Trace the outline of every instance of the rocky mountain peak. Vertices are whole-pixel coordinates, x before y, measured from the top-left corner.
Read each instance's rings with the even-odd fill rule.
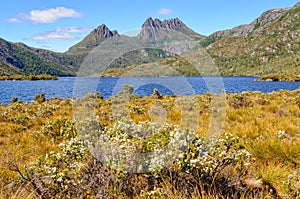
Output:
[[[164,20],[163,23],[167,28],[176,30],[177,29],[184,28],[182,29],[187,29],[188,27],[178,18],[173,18],[175,19]]]
[[[93,35],[98,36],[104,38],[110,38],[115,36],[119,36],[118,32],[115,30],[111,31],[105,24],[103,24],[101,25],[92,31],[90,34],[95,34]]]
[[[209,36],[216,39],[217,39],[229,37],[233,37],[246,36],[255,31],[259,28],[266,25],[276,19],[284,15],[289,9],[290,8],[283,8],[281,9],[273,9],[266,11],[263,13],[257,18],[249,24],[240,25],[228,30],[216,31],[218,32],[216,32]]]
[[[296,3],[293,7],[293,9],[295,9],[299,7],[300,7],[300,2]]]
[[[262,26],[270,22],[275,19],[280,17],[288,10],[290,9],[286,8],[288,9],[284,8],[282,8],[284,9],[272,9],[265,12],[261,14],[261,16],[256,19],[251,23],[252,25],[259,24],[261,26]]]
[[[182,33],[187,34],[198,39],[203,39],[204,36],[198,34],[186,26],[179,18],[175,18],[162,21],[158,19],[154,19],[150,17],[143,23],[142,28],[140,33],[138,36],[139,39],[144,40],[148,40],[154,38],[159,31],[162,30],[167,31],[165,32],[172,31],[177,31]]]
[[[79,50],[89,49],[97,46],[103,41],[108,38],[116,37],[120,37],[120,36],[116,30],[112,30],[112,32],[104,23],[96,28],[80,42],[74,46],[69,49],[69,52],[73,52]]]

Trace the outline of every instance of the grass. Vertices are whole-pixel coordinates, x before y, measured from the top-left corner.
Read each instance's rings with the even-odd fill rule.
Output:
[[[4,76],[0,76],[0,80],[28,80],[32,81],[37,80],[55,80],[59,79],[55,76],[54,76],[47,74],[41,74],[39,75],[27,75],[29,76],[19,75]]]
[[[292,74],[274,74],[264,75],[258,78],[257,81],[288,81],[299,82],[300,80],[300,74],[294,73]]]
[[[238,137],[242,146],[250,152],[255,160],[247,173],[247,178],[262,180],[265,187],[272,187],[277,194],[283,197],[291,197],[292,191],[297,192],[297,188],[287,189],[286,185],[291,174],[300,168],[300,108],[298,102],[300,91],[281,91],[264,94],[256,92],[247,92],[239,94],[226,94],[226,114],[225,123],[221,135],[229,132]],[[88,97],[94,100],[93,104],[87,100],[61,99],[55,98],[48,100],[28,104],[22,101],[16,101],[7,105],[0,105],[0,188],[1,192],[0,198],[29,198],[33,197],[32,189],[25,189],[22,184],[8,190],[6,186],[20,175],[8,168],[8,164],[14,158],[24,173],[25,165],[30,166],[40,157],[51,151],[59,151],[58,143],[76,136],[72,120],[75,103],[79,111],[89,107],[97,113],[100,126],[105,127],[112,127],[116,121],[112,110],[117,107],[122,107],[122,102],[115,107],[113,98],[105,99]],[[165,96],[161,99],[150,97],[137,97],[132,95],[130,100],[124,107],[128,107],[130,117],[134,122],[149,121],[153,120],[159,122],[156,118],[157,110],[164,110],[161,120],[173,124],[181,124],[181,110],[177,102],[180,96]],[[158,198],[163,196],[169,198],[187,198],[182,190],[174,188],[170,180],[163,175],[163,181],[150,193],[146,187],[142,188],[140,194],[133,194],[135,198],[150,198],[149,194],[154,194],[152,198]],[[198,121],[199,125],[196,131],[200,135],[205,135],[210,126],[211,108],[211,94],[205,94],[196,96],[199,115]],[[190,198],[226,198],[223,194],[217,191],[217,188],[212,187],[201,192],[191,193]],[[150,183],[144,175],[138,177],[140,183]],[[124,190],[115,190],[111,186],[109,190],[113,193],[124,194]],[[260,190],[267,196],[273,197],[267,190]],[[249,198],[246,189],[241,197]],[[261,198],[254,194],[252,198]],[[203,186],[199,181],[199,187]],[[137,184],[131,186],[143,186]],[[251,193],[251,187],[247,187]],[[178,172],[179,176],[184,174]]]

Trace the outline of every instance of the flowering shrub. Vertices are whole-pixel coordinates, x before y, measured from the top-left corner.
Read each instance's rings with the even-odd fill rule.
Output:
[[[73,138],[68,141],[59,144],[60,152],[50,152],[43,158],[38,159],[36,163],[29,168],[28,176],[35,185],[34,189],[38,191],[38,195],[48,198],[54,194],[61,194],[65,197],[75,197],[80,196],[84,197],[92,193],[107,197],[114,194],[131,196],[138,194],[142,197],[160,198],[164,196],[163,189],[164,182],[175,185],[173,187],[188,197],[196,190],[200,193],[212,188],[222,189],[226,186],[235,187],[237,184],[230,183],[236,177],[240,177],[245,174],[252,160],[250,153],[243,148],[238,138],[229,133],[221,138],[201,138],[189,130],[183,130],[175,125],[165,124],[161,125],[149,122],[141,122],[137,124],[133,122],[118,121],[111,127],[107,127],[102,130],[97,129],[97,134],[92,134],[93,140],[88,134]],[[44,130],[54,129],[46,127]],[[226,190],[226,194],[233,193]]]
[[[127,122],[119,121],[109,128],[105,128],[98,140],[98,144],[93,150],[97,152],[93,155],[100,155],[99,158],[103,160],[105,164],[116,169],[124,171],[137,172],[137,173],[144,172],[155,171],[173,163],[181,152],[182,153],[186,148],[189,140],[192,136],[192,134],[189,130],[181,131],[178,126],[166,124],[160,126],[156,123],[146,122],[141,122],[137,124],[133,122]]]
[[[211,138],[207,140],[201,138],[197,136],[193,141],[186,152],[182,154],[182,156],[177,162],[179,168],[187,172],[191,171],[195,168],[201,169],[205,175],[212,175],[221,171],[225,166],[232,165],[240,170],[245,170],[250,164],[252,160],[251,155],[248,151],[244,149],[240,143],[238,138],[233,135],[227,132],[223,138]]]
[[[290,197],[299,199],[300,197],[300,169],[297,170],[299,171],[296,171],[292,174],[288,176],[288,180],[285,184],[287,189],[288,194],[289,192]]]
[[[76,132],[74,127],[75,123],[73,119],[55,119],[55,120],[48,122],[46,122],[46,124],[42,126],[40,133],[41,133],[48,136],[56,141],[57,140],[65,139],[69,139],[75,137],[77,133]]]
[[[59,144],[60,152],[51,152],[47,154],[44,158],[39,158],[33,166],[29,167],[27,173],[29,180],[30,178],[31,184],[35,185],[35,191],[41,195],[46,198],[50,198],[59,193],[64,193],[66,197],[68,195],[73,195],[72,192],[77,193],[74,188],[82,183],[80,176],[81,169],[85,167],[85,161],[89,154],[88,149],[89,142],[81,140],[77,138],[72,138],[71,140],[63,143]]]

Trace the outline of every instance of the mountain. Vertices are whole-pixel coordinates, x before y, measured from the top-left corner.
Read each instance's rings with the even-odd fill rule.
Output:
[[[207,43],[205,45],[208,52],[213,58],[222,75],[258,75],[274,73],[300,73],[300,18],[300,3],[297,3],[294,7],[285,9],[276,9],[270,10],[264,13],[250,24],[236,27],[230,30],[216,32],[209,36],[206,40]]]
[[[73,64],[75,59],[71,57],[61,53],[56,53],[51,51],[35,48],[33,48],[21,43],[15,43],[9,42],[3,39],[0,39],[0,74],[4,75],[15,74],[38,74],[45,73],[53,75],[74,75],[73,68],[74,70]]]
[[[162,21],[158,19],[154,19],[154,21],[151,17],[146,20],[142,26],[141,31],[138,36],[138,38],[144,41],[150,40],[151,39],[157,35],[160,30],[164,30],[166,32],[179,32],[187,35],[193,38],[201,41],[202,40],[206,38],[206,36],[198,34],[188,27],[178,18],[171,19]]]
[[[189,28],[180,20],[178,18],[161,21],[158,19],[153,20],[150,16],[143,24],[140,32],[134,41],[138,43],[148,41],[156,37],[160,37],[162,33],[166,36],[167,35],[172,36],[179,32],[198,41],[201,41],[206,37],[195,32]],[[117,69],[120,68],[125,68],[129,66],[136,65],[158,61],[164,58],[168,57],[168,52],[161,50],[163,49],[147,48],[130,51],[126,53],[120,57],[118,57],[110,63],[109,68]],[[83,54],[87,55],[91,50],[100,45],[104,41],[111,38],[118,38],[126,40],[127,36],[123,35],[119,35],[116,30],[111,30],[104,24],[103,24],[92,31],[81,41],[77,44],[73,46],[68,50],[67,54],[77,55],[79,54],[83,55]]]
[[[228,30],[218,31],[206,37],[195,32],[186,25],[178,18],[163,20],[149,18],[143,23],[140,33],[132,40],[143,43],[161,36],[160,33],[171,36],[166,38],[170,39],[173,33],[179,33],[188,37],[202,45],[211,57],[222,75],[256,75],[276,73],[300,73],[300,2],[293,7],[268,10],[249,24],[240,25]],[[15,43],[6,41],[0,38],[0,75],[21,74],[37,74],[46,73],[54,75],[75,75],[81,64],[94,47],[101,46],[105,46],[103,42],[111,38],[119,38],[125,41],[127,36],[121,35],[115,30],[110,30],[104,23],[89,33],[83,40],[71,47],[64,53],[58,53],[47,50],[29,47],[21,43]],[[189,64],[182,60],[177,60],[179,56],[175,56],[166,49],[145,48],[131,51],[124,54],[112,61],[109,67],[113,70],[131,68],[141,64],[145,64],[153,62],[168,63],[175,67],[175,70],[186,71],[179,69]],[[183,48],[177,43],[174,47],[179,48]],[[187,75],[196,73],[187,72]],[[112,75],[115,72],[110,71]]]
[[[116,37],[120,37],[120,36],[116,30],[111,31],[105,24],[103,24],[101,25],[95,29],[89,34],[81,41],[77,44],[71,47],[68,52],[75,53],[79,51],[89,51],[100,44],[100,43],[108,38]]]

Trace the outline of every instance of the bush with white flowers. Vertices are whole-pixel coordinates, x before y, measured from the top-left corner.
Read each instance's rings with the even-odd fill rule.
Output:
[[[88,187],[86,192],[80,192],[81,196],[85,194],[91,187],[97,187],[97,183],[104,181],[96,176],[113,176],[108,183],[115,187],[128,186],[124,189],[140,190],[135,193],[140,193],[145,196],[150,195],[160,196],[162,178],[163,179],[169,180],[167,174],[177,172],[179,181],[181,176],[188,175],[186,179],[188,179],[195,174],[195,170],[202,175],[193,177],[199,183],[206,181],[209,183],[216,182],[220,179],[224,180],[224,169],[230,167],[230,169],[241,176],[247,169],[251,163],[251,154],[243,148],[238,138],[229,133],[219,138],[201,138],[192,131],[186,129],[182,130],[178,126],[167,124],[160,125],[156,123],[146,122],[135,123],[130,121],[120,121],[115,123],[112,127],[107,127],[102,130],[91,128],[93,132],[92,138],[87,134],[81,135],[59,144],[60,152],[50,152],[44,158],[40,158],[30,169],[32,175],[31,179],[37,187],[34,189],[46,190],[47,195],[62,193],[70,197],[76,196],[79,192],[77,191],[88,183]],[[142,181],[127,186],[132,176],[137,176]],[[150,178],[156,179],[152,189],[146,189],[149,185],[147,183]],[[88,162],[99,162],[91,168]],[[88,172],[90,169],[101,173],[95,174]],[[184,189],[184,179],[182,185],[175,188]],[[88,178],[83,181],[83,176]],[[211,178],[211,182],[206,180]]]
[[[34,165],[29,168],[28,174],[31,174],[30,179],[33,183],[37,185],[36,189],[44,190],[44,192],[51,193],[57,193],[68,190],[71,186],[72,187],[76,186],[82,183],[80,176],[81,169],[85,167],[85,161],[89,154],[88,148],[89,142],[77,138],[73,138],[66,142],[59,144],[60,152],[51,152],[47,154],[44,158],[39,158]]]

